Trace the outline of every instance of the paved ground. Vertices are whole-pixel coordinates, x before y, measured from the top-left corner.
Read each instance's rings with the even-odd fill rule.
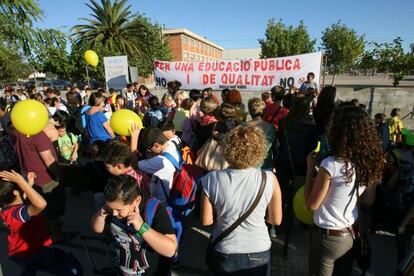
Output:
[[[296,223],[293,229],[292,240],[289,249],[289,256],[286,261],[283,257],[282,251],[283,245],[283,235],[273,240],[272,249],[272,275],[306,275],[307,257],[309,229],[304,229],[300,224]],[[207,243],[207,239],[208,233],[211,229],[201,227],[195,218],[191,218],[187,230],[186,237],[183,242],[181,253],[181,268],[174,270],[173,275],[187,276],[192,275],[210,275],[207,269],[204,265],[204,253]],[[94,204],[91,192],[85,192],[78,196],[72,195],[67,189],[67,197],[68,201],[67,210],[64,219],[64,230],[69,231],[75,230],[80,232],[84,235],[96,236],[89,230],[89,219],[94,212]],[[371,238],[373,249],[373,267],[367,275],[379,275],[383,276],[394,275],[396,267],[396,250],[394,238],[390,236],[372,236]],[[11,276],[18,275],[20,270],[18,266],[7,259],[6,230],[2,227],[0,230],[0,261],[4,276]],[[75,239],[60,247],[73,253],[81,262],[85,271],[85,275],[95,275],[90,264],[80,239]],[[91,254],[98,267],[103,267],[110,266],[111,262],[107,257],[104,250],[104,246],[102,242],[90,241],[89,244]],[[354,275],[358,275],[358,270],[354,268]],[[40,273],[37,275],[49,275]]]

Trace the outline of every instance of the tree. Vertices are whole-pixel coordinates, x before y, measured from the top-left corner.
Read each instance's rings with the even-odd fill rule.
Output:
[[[398,37],[390,43],[374,43],[375,47],[373,51],[378,61],[380,69],[386,70],[387,72],[391,72],[390,79],[394,80],[393,81],[393,86],[398,86],[400,81],[414,68],[414,59],[412,51],[405,53],[402,44],[402,38]],[[413,43],[410,47],[412,48]]]
[[[46,32],[50,34],[43,40],[43,43],[36,44],[32,50],[29,59],[31,65],[38,71],[51,73],[56,75],[62,79],[71,79],[73,71],[73,64],[70,59],[69,55],[66,50],[68,42],[67,36],[63,32],[52,29],[46,29],[41,32]]]
[[[167,61],[172,59],[171,51],[167,40],[163,38],[161,30],[161,26],[151,23],[150,19],[140,14],[136,14],[133,20],[140,22],[136,24],[144,25],[147,30],[147,40],[144,42],[146,46],[143,52],[136,56],[131,59],[131,64],[137,65],[140,76],[146,77],[150,75],[153,71],[153,62],[156,60],[162,60]],[[140,39],[137,37],[132,37],[136,44],[141,42],[135,40]]]
[[[18,51],[16,46],[9,44],[7,50],[0,52],[0,82],[7,82],[16,81],[21,78],[26,78],[31,72],[31,67],[23,61],[23,59],[21,55]]]
[[[334,75],[332,81],[332,85],[334,84],[336,75],[350,68],[354,65],[358,57],[363,53],[365,45],[364,35],[360,36],[357,35],[356,31],[350,28],[338,21],[325,29],[322,33],[322,48],[326,53],[328,66],[332,67]]]
[[[100,45],[108,52],[115,52],[128,55],[130,57],[143,53],[145,48],[145,42],[147,39],[147,31],[145,26],[141,25],[140,21],[132,20],[131,10],[130,12],[131,5],[126,6],[127,0],[115,0],[113,4],[110,0],[101,0],[100,4],[95,0],[91,0],[91,4],[85,4],[94,12],[90,15],[95,19],[80,18],[88,23],[87,24],[77,25],[72,28],[76,43],[81,44],[85,42],[90,44],[94,48]],[[136,38],[134,41],[132,37]]]
[[[261,46],[261,58],[268,58],[286,56],[313,52],[316,41],[316,39],[311,40],[303,21],[300,21],[299,26],[295,27],[291,26],[286,26],[280,19],[276,24],[274,18],[271,18],[268,22],[265,34],[265,39],[258,39]]]

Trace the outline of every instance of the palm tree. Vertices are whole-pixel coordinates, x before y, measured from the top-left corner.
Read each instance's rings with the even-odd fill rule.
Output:
[[[102,46],[108,52],[126,54],[131,57],[146,52],[144,47],[147,34],[147,28],[137,20],[133,20],[134,16],[130,12],[131,5],[127,5],[127,0],[115,0],[113,4],[110,0],[101,0],[99,4],[96,0],[91,0],[91,4],[86,4],[93,12],[91,15],[94,19],[80,18],[88,23],[87,24],[77,25],[72,28],[74,37],[77,44],[80,45],[86,42],[93,47]],[[142,41],[138,44],[133,41]]]

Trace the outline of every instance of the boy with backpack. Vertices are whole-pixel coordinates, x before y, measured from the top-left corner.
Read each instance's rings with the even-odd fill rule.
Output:
[[[109,180],[104,190],[106,205],[94,215],[91,222],[92,228],[96,233],[102,233],[107,228],[114,238],[117,256],[118,267],[120,275],[170,275],[170,266],[168,258],[173,256],[176,252],[177,248],[177,240],[169,217],[164,206],[157,200],[152,198],[147,200],[142,194],[140,187],[136,184],[136,180],[132,177],[124,174],[116,176]]]
[[[60,163],[71,164],[76,163],[78,156],[78,149],[79,147],[77,137],[73,134],[69,132],[66,131],[66,124],[64,121],[57,125],[56,128],[59,134],[58,142],[57,144],[58,146],[57,151],[59,155],[59,161]]]
[[[45,208],[47,204],[44,198],[32,188],[35,176],[33,172],[28,174],[29,183],[19,174],[14,171],[1,171],[0,176],[0,203],[1,207],[0,212],[1,219],[3,220],[9,231],[8,237],[9,249],[9,255],[12,260],[24,267],[23,275],[36,275],[36,271],[44,271],[56,275],[82,275],[82,269],[77,259],[72,255],[60,249],[52,247],[52,239],[40,215]],[[26,195],[27,203],[23,202]]]

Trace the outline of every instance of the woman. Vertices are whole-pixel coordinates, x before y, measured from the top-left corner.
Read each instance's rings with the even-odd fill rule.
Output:
[[[386,124],[389,126],[390,134],[390,138],[391,142],[395,143],[396,142],[401,142],[401,135],[402,137],[401,131],[404,127],[404,125],[401,119],[400,118],[400,109],[398,108],[393,108],[390,115],[391,117],[386,120]]]
[[[257,127],[261,129],[265,133],[267,141],[266,145],[268,149],[266,158],[265,158],[261,167],[264,170],[273,170],[273,154],[272,149],[276,136],[276,131],[273,125],[267,122],[262,119],[266,105],[264,101],[258,98],[253,98],[248,101],[248,106],[249,113],[253,119],[245,123],[248,127]]]
[[[149,108],[148,102],[145,99],[144,97],[140,97],[139,95],[139,97],[135,99],[135,106],[134,111],[143,121],[144,115],[148,110]]]
[[[242,102],[242,98],[241,94],[238,90],[234,89],[228,92],[225,98],[227,100],[224,102],[233,105],[235,108],[237,113],[237,117],[239,122],[242,123],[246,121],[247,115],[245,111],[245,107],[243,103]]]
[[[149,90],[145,85],[140,85],[139,89],[138,90],[138,97],[143,97],[148,103],[149,98],[151,98],[153,96]]]
[[[201,179],[203,189],[201,201],[201,219],[203,225],[210,225],[216,222],[212,235],[213,241],[242,215],[247,211],[258,194],[263,178],[262,170],[257,169],[262,163],[267,153],[266,138],[263,132],[258,128],[238,126],[225,135],[223,142],[224,156],[231,168],[219,171],[211,171]],[[258,204],[252,213],[231,233],[221,241],[213,248],[212,257],[215,275],[270,275],[270,250],[271,244],[264,218],[267,212],[267,221],[272,224],[280,225],[282,217],[282,206],[280,189],[276,177],[270,172],[266,172],[265,188]],[[212,217],[214,212],[216,216]]]
[[[328,130],[328,139],[331,149],[330,155],[322,160],[316,179],[312,181],[315,165],[315,159],[313,152],[308,156],[307,165],[307,174],[305,188],[305,203],[307,207],[314,211],[314,226],[311,233],[311,244],[309,254],[309,275],[332,275],[333,270],[341,275],[351,275],[353,258],[352,250],[355,231],[353,227],[358,218],[357,193],[362,194],[362,199],[372,204],[375,185],[380,182],[382,170],[384,164],[381,143],[376,131],[374,123],[365,111],[358,107],[350,106],[344,106],[335,111]]]
[[[117,95],[115,99],[114,110],[114,112],[122,109],[125,109],[126,107],[125,99],[121,96],[123,95]]]
[[[90,140],[90,144],[94,144],[97,141],[107,141],[113,139],[115,135],[111,127],[107,118],[103,112],[105,109],[105,102],[106,100],[104,94],[100,92],[95,92],[91,94],[89,100],[89,104],[90,108],[86,112],[86,128],[88,132]]]

